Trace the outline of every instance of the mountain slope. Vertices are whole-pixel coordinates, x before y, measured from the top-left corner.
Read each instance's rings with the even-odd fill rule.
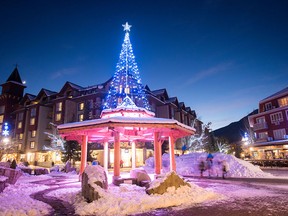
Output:
[[[258,109],[257,109],[252,112],[238,121],[232,123],[227,126],[223,127],[213,131],[212,132],[215,137],[223,137],[227,139],[229,143],[236,143],[242,140],[242,136],[243,137],[245,132],[248,132],[249,126],[248,120],[248,116],[253,115],[258,113]]]

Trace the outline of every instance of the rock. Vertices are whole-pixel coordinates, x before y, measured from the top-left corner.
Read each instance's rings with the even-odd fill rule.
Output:
[[[89,202],[93,202],[91,201],[97,200],[101,197],[101,193],[104,190],[108,189],[108,181],[106,173],[104,169],[104,168],[99,165],[94,166],[88,165],[85,169],[82,175],[82,196]]]
[[[186,182],[179,176],[173,171],[168,173],[164,176],[164,177],[156,179],[153,181],[151,183],[148,189],[146,189],[146,193],[150,195],[151,194],[164,194],[167,190],[167,188],[172,187],[174,186],[175,188],[176,189],[181,186],[187,186],[191,187],[189,183]]]
[[[141,182],[151,182],[151,179],[147,172],[143,169],[137,168],[139,169],[134,169],[130,171],[130,177],[132,178],[136,178],[137,180],[137,185],[141,185]]]

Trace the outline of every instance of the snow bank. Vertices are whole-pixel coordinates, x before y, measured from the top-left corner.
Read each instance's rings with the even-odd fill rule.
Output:
[[[214,153],[213,156],[213,166],[211,172],[211,176],[222,176],[222,166],[221,162],[224,161],[228,164],[229,170],[227,174],[228,177],[232,177],[263,178],[263,177],[270,178],[274,175],[267,173],[263,172],[259,167],[252,164],[246,161],[236,158],[235,156],[221,153]],[[200,175],[199,166],[200,161],[206,161],[208,153],[189,153],[191,154],[186,154],[175,158],[176,162],[176,170],[178,174],[183,175],[189,175],[198,176]],[[150,156],[145,162],[144,169],[149,173],[154,173],[154,158]],[[169,167],[170,161],[168,153],[162,156],[162,172],[168,172],[170,168]],[[208,171],[204,171],[204,176],[208,176]]]

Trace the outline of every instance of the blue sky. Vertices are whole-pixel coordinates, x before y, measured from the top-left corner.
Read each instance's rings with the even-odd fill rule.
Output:
[[[82,86],[88,86],[104,82],[113,75],[119,56],[124,37],[122,25],[127,21],[132,25],[130,37],[142,79],[142,83],[149,86],[152,90],[166,88],[170,97],[175,96],[193,109],[204,123],[211,122],[213,130],[240,119],[257,108],[260,100],[288,86],[288,1],[243,0],[239,1],[201,0],[154,1],[150,0],[126,1],[86,1],[56,1],[52,0],[32,1],[0,0],[0,83],[5,82],[17,63],[22,79],[27,82],[26,92],[36,94],[43,88],[59,91],[67,80]]]

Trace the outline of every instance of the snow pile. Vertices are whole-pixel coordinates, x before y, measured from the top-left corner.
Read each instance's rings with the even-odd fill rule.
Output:
[[[145,188],[134,185],[122,184],[119,187],[110,185],[104,196],[97,200],[90,203],[87,203],[80,194],[76,195],[78,196],[74,205],[76,209],[76,214],[83,215],[125,215],[145,212],[153,210],[153,209],[169,207],[170,206],[179,206],[184,207],[196,203],[198,203],[210,200],[214,200],[223,198],[223,196],[199,187],[195,184],[191,184],[191,188],[188,186],[183,186],[175,190],[175,187],[170,187],[166,193],[162,195],[149,195],[145,193]]]
[[[211,176],[222,176],[222,163],[224,160],[228,164],[229,170],[227,174],[228,177],[234,177],[261,178],[265,177],[270,178],[274,176],[270,174],[263,172],[259,167],[252,164],[246,161],[239,159],[232,155],[220,153],[213,153],[213,164],[211,172]],[[176,164],[177,173],[181,175],[187,175],[198,176],[200,175],[199,166],[200,160],[205,162],[208,154],[206,153],[189,153],[191,154],[186,154],[175,158]],[[162,171],[167,173],[170,169],[169,166],[170,162],[169,155],[165,153],[162,157]],[[144,167],[147,172],[152,173],[154,172],[154,158],[150,157],[145,161],[145,165]],[[206,170],[203,175],[206,176],[208,175],[208,171]]]

